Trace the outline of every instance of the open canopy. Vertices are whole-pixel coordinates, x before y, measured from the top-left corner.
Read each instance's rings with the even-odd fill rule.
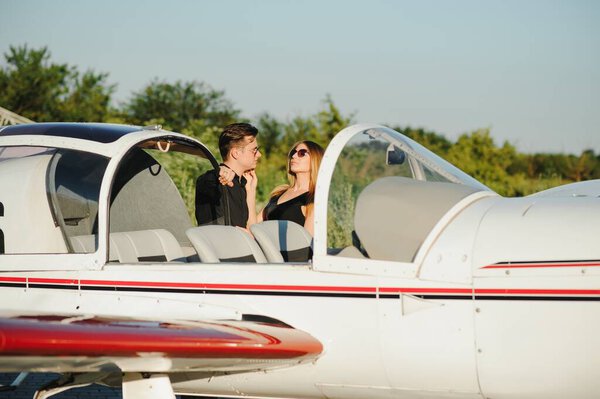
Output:
[[[412,262],[425,239],[443,216],[463,199],[477,192],[493,193],[487,187],[417,143],[392,129],[375,125],[354,125],[337,134],[328,147],[320,171],[315,203],[317,220],[321,222],[315,233],[315,252],[316,256],[357,257],[368,257],[372,259],[401,262]]]

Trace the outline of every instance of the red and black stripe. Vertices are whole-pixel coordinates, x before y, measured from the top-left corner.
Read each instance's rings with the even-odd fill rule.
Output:
[[[403,294],[431,300],[502,300],[535,301],[600,301],[600,289],[504,289],[471,288],[385,287],[333,286],[284,285],[234,284],[168,282],[89,280],[13,277],[0,277],[0,287],[94,291],[137,292],[160,293],[267,296],[375,299],[398,299]]]
[[[549,261],[507,261],[499,262],[489,265],[484,266],[480,269],[509,269],[532,268],[548,268],[571,267],[600,267],[600,260],[571,260]]]

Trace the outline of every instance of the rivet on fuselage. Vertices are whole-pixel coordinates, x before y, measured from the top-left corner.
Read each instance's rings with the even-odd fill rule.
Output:
[[[508,275],[510,275],[510,270],[505,270],[505,274]]]
[[[476,308],[475,311],[476,313],[480,313],[481,312],[480,308]]]
[[[584,274],[586,273],[586,270],[585,269],[581,269],[581,273]]]

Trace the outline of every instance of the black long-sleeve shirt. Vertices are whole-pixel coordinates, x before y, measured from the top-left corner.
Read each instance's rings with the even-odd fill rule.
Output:
[[[224,186],[219,182],[217,170],[210,170],[199,177],[196,181],[195,214],[198,225],[213,224],[229,224],[235,226],[246,228],[249,215],[247,204],[247,196],[245,186],[247,180],[243,177],[235,176],[233,180],[233,187]],[[225,203],[229,204],[230,223],[227,223],[224,217],[224,209]],[[223,193],[227,196],[227,201],[224,201],[222,197]]]

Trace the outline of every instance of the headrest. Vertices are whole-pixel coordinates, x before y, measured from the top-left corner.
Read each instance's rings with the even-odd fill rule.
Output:
[[[202,262],[210,263],[227,262],[243,262],[266,263],[267,261],[259,246],[249,234],[241,229],[233,226],[207,225],[206,226],[194,227],[187,230],[186,233]]]
[[[269,262],[277,263],[286,262],[307,262],[312,256],[312,251],[311,246],[312,238],[305,228],[294,222],[286,220],[271,220],[260,223],[251,226],[252,233],[263,251]]]
[[[404,262],[412,262],[416,253],[429,233],[444,214],[463,198],[477,190],[464,185],[444,182],[433,182],[421,181],[403,177],[392,176],[378,179],[366,187],[358,196],[355,212],[355,230],[365,250],[370,258],[374,259]]]

